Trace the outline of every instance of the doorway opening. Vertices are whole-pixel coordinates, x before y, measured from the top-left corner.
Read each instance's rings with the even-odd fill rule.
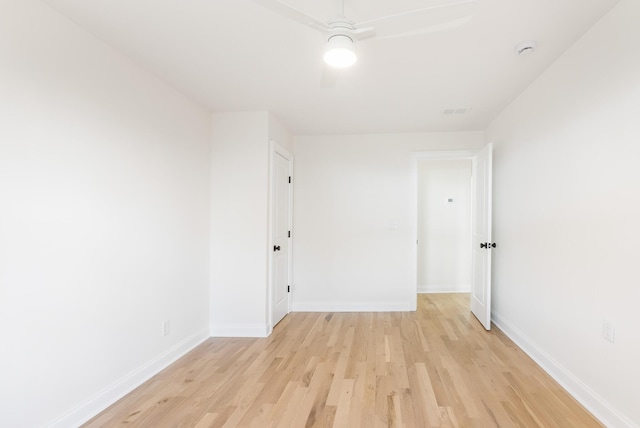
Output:
[[[412,280],[410,290],[416,298],[411,302],[417,307],[417,292],[470,292],[471,311],[488,331],[491,324],[491,249],[497,246],[491,242],[492,217],[491,213],[492,189],[492,155],[493,147],[491,143],[479,150],[431,152],[417,152],[412,154],[412,259],[411,270]],[[455,177],[461,183],[457,191],[461,198],[452,194],[454,187],[445,186],[446,177]],[[469,162],[471,166],[470,182],[464,183],[466,179]],[[456,197],[462,204],[458,214],[455,209]],[[470,217],[466,217],[467,213],[466,204],[470,207]],[[466,197],[468,188],[470,197]],[[456,262],[459,266],[456,272]]]

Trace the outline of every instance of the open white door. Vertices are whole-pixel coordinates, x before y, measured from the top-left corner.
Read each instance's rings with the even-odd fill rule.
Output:
[[[275,143],[272,150],[271,169],[271,226],[270,290],[271,324],[272,328],[290,312],[289,287],[290,267],[291,195],[291,176],[292,158],[290,154]]]
[[[491,249],[496,246],[492,241],[492,144],[488,144],[473,158],[472,221],[472,274],[471,311],[485,328],[488,331],[491,327]]]

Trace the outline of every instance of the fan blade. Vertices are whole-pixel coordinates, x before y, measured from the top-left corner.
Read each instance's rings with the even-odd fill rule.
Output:
[[[266,8],[283,16],[298,22],[306,26],[325,32],[330,32],[332,29],[327,23],[310,15],[279,0],[252,0],[256,3]]]
[[[376,36],[376,29],[373,27],[366,27],[364,28],[355,28],[354,30],[350,31],[350,34],[357,40],[362,40],[370,38]]]
[[[322,71],[321,80],[321,88],[326,89],[335,87],[339,78],[340,70],[324,64]]]
[[[471,20],[473,16],[467,16],[462,18],[446,22],[432,26],[416,30],[399,33],[382,37],[377,37],[380,39],[389,39],[412,36],[443,31],[459,27],[465,24]]]
[[[432,32],[456,27],[468,22],[471,18],[474,7],[477,3],[477,0],[462,0],[451,3],[442,4],[396,14],[363,22],[356,24],[356,27],[365,26],[371,26],[375,27],[377,38],[383,38],[397,37],[406,35],[417,34]]]

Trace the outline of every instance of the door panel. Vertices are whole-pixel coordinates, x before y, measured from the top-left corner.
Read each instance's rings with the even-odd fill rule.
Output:
[[[492,216],[491,210],[492,204],[492,145],[488,144],[473,158],[472,233],[472,278],[471,311],[488,331],[491,327],[491,270]]]
[[[289,295],[288,291],[289,281],[290,240],[289,236],[290,224],[290,208],[291,186],[289,182],[290,170],[290,160],[275,149],[272,154],[272,244],[270,249],[272,253],[271,264],[271,275],[272,293],[271,312],[272,328],[289,312]]]

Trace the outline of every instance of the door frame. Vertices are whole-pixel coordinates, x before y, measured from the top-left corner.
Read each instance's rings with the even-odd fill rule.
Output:
[[[471,150],[431,151],[419,151],[411,153],[411,187],[410,191],[411,197],[411,209],[410,223],[411,227],[410,254],[411,254],[410,261],[410,286],[409,293],[411,306],[410,310],[414,311],[417,310],[417,300],[418,276],[417,272],[418,266],[417,252],[418,248],[417,242],[418,230],[418,162],[421,160],[472,160],[481,149],[473,149]]]
[[[273,330],[273,297],[274,293],[273,272],[273,252],[271,248],[273,244],[273,225],[275,185],[273,178],[274,165],[273,164],[273,158],[275,154],[279,154],[287,160],[289,164],[289,176],[293,177],[293,155],[286,149],[275,141],[270,140],[269,145],[269,175],[268,194],[269,202],[268,225],[268,242],[267,249],[268,259],[267,280],[268,284],[267,301],[267,316],[268,336]],[[288,252],[287,256],[288,268],[288,285],[291,285],[292,267],[293,231],[292,235],[289,239]],[[293,178],[289,190],[288,207],[289,214],[288,223],[288,227],[292,232],[293,188]],[[287,314],[291,312],[291,294],[289,291],[287,299]]]

